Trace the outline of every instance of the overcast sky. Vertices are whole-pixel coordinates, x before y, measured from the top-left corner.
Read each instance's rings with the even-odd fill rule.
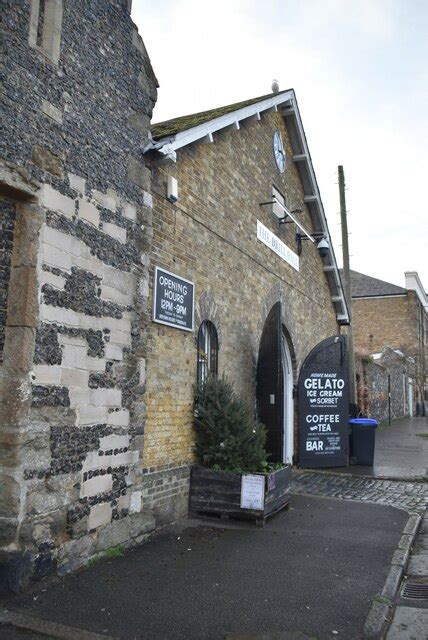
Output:
[[[277,78],[281,89],[295,89],[338,261],[342,264],[337,177],[337,164],[344,164],[352,269],[404,286],[404,271],[417,270],[427,291],[428,281],[428,0],[422,0],[200,0],[133,0],[132,16],[144,40],[160,85],[153,122],[212,108],[269,93],[272,79]]]

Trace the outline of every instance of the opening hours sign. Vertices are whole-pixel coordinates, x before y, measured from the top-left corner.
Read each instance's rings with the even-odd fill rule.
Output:
[[[193,331],[194,301],[194,283],[190,281],[158,267],[155,267],[154,284],[153,321],[159,323],[187,331]]]

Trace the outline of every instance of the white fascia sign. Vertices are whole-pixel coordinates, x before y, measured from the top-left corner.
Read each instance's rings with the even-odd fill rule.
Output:
[[[257,219],[257,238],[267,246],[286,262],[292,266],[295,270],[299,271],[299,256],[294,252],[265,226]]]

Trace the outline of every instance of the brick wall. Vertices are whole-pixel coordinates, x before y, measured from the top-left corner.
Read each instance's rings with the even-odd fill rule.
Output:
[[[153,267],[157,265],[195,282],[195,329],[194,334],[151,323],[148,339],[147,381],[147,418],[145,434],[144,465],[157,471],[169,463],[179,466],[193,460],[194,435],[192,426],[194,386],[196,382],[196,338],[201,321],[210,319],[217,329],[219,340],[219,374],[225,373],[234,383],[237,391],[254,406],[255,402],[255,376],[259,343],[264,324],[271,308],[278,300],[282,299],[283,323],[290,336],[298,368],[312,347],[324,338],[338,332],[330,293],[316,248],[310,242],[304,243],[298,273],[256,238],[257,218],[295,251],[294,225],[285,225],[280,229],[269,208],[262,209],[258,204],[271,199],[273,183],[286,195],[290,209],[301,208],[305,210],[299,216],[308,229],[312,229],[297,171],[291,160],[292,153],[285,124],[278,113],[263,114],[261,121],[243,124],[240,131],[217,133],[212,144],[193,145],[178,151],[177,163],[154,167]],[[277,127],[281,130],[287,154],[287,169],[282,177],[276,169],[272,152],[272,134]],[[166,201],[166,182],[169,173],[178,179],[179,201],[176,205]]]
[[[408,372],[415,382],[415,397],[416,409],[417,413],[423,413],[424,381],[427,388],[427,369],[426,312],[414,291],[408,290],[405,295],[376,298],[353,299],[352,303],[354,336],[355,348],[357,352],[364,354],[381,353],[385,348],[398,349],[414,359],[413,364],[407,363]]]
[[[130,544],[156,525],[151,514],[142,511],[142,451],[145,416],[144,398],[146,342],[144,326],[148,316],[148,269],[150,260],[152,207],[149,171],[141,157],[156,96],[156,82],[143,43],[130,19],[127,0],[50,3],[61,11],[52,16],[55,37],[51,47],[34,37],[34,25],[50,16],[37,15],[37,2],[6,2],[3,7],[6,44],[4,109],[6,128],[1,145],[2,188],[16,209],[13,252],[10,247],[11,214],[1,221],[8,228],[5,269],[10,269],[2,378],[4,401],[1,418],[2,482],[4,489],[0,503],[3,584],[15,589],[54,569],[62,573],[80,565],[90,556],[116,543]]]
[[[354,335],[355,347],[357,352],[370,353],[381,352],[385,346],[399,349],[408,355],[417,353],[418,347],[417,322],[417,298],[415,292],[409,291],[407,295],[368,299],[353,299],[352,304]]]

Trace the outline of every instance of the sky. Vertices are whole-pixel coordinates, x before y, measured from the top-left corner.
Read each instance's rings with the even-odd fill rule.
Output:
[[[417,271],[427,291],[428,283],[428,0],[214,0],[133,0],[132,16],[143,38],[160,85],[152,122],[156,122],[270,93],[272,80],[277,79],[281,90],[291,88],[295,90],[338,262],[342,264],[337,166],[344,165],[347,203],[351,269],[403,286],[405,271]]]

